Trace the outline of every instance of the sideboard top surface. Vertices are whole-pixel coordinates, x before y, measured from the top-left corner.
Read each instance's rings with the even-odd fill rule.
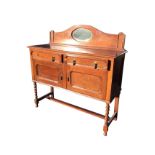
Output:
[[[51,48],[50,49],[50,44],[39,44],[41,45],[37,45],[27,46],[31,49],[45,50],[51,52],[49,51],[53,52],[52,51],[56,52],[58,51],[63,53],[64,55],[67,51],[67,53],[75,54],[79,54],[83,53],[81,54],[92,55],[102,57],[112,57],[114,58],[118,56],[127,52],[127,51],[122,49],[122,50],[113,49],[101,48],[103,49],[96,48],[96,49],[81,47],[80,48],[76,46],[55,46]]]
[[[68,52],[71,53],[77,54],[77,53],[81,54],[85,54],[98,56],[105,57],[116,57],[127,52],[124,48],[125,40],[125,34],[123,33],[113,34],[105,33],[91,26],[87,25],[75,25],[64,31],[60,32],[58,32],[50,31],[50,39],[49,44],[48,44],[29,46],[29,48],[37,48],[49,50],[54,51],[58,51],[64,53]]]

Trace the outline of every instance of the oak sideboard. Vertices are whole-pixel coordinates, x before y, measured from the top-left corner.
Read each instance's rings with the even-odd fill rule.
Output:
[[[32,75],[32,79],[34,84],[35,100],[36,108],[40,101],[45,98],[56,101],[57,102],[98,117],[104,119],[104,125],[103,127],[104,135],[107,135],[108,128],[112,121],[117,119],[118,114],[119,96],[120,96],[122,79],[124,62],[126,51],[124,48],[125,40],[125,33],[111,34],[105,33],[91,26],[87,25],[77,25],[71,27],[65,31],[59,32],[50,31],[50,35],[49,44],[46,44],[29,46],[30,54]],[[66,102],[55,98],[54,95],[54,87],[59,87],[91,97],[98,99],[105,102],[106,106],[104,115],[89,110]],[[37,83],[41,83],[51,87],[48,93],[38,98],[37,91]],[[111,117],[109,116],[110,104],[114,99],[114,112]]]

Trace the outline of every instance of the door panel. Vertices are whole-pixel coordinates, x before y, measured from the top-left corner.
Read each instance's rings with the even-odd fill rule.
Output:
[[[94,85],[95,81],[96,83],[100,83],[101,82],[101,78],[93,75],[85,74],[87,73],[82,73],[74,71],[71,71],[70,74],[71,84],[73,88],[77,88],[87,90],[89,90],[93,92],[97,92],[98,90],[98,93],[101,89],[100,85]]]
[[[87,67],[80,65],[73,65],[67,64],[67,78],[68,76],[67,83],[67,89],[78,92],[84,94],[101,99],[105,99],[106,92],[107,74],[107,70],[95,69]]]
[[[62,86],[63,82],[62,75],[63,77],[62,68],[62,64],[54,63],[45,61],[37,60],[33,60],[34,66],[34,77],[36,81],[38,81],[49,84],[57,86]]]

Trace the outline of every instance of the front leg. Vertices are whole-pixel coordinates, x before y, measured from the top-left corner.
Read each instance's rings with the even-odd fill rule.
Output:
[[[51,94],[49,98],[51,99],[54,98],[54,87],[51,86],[50,89]]]
[[[119,97],[120,96],[116,97],[115,98],[114,111],[114,113],[117,113],[115,119],[116,120],[117,120],[118,114],[119,101]]]
[[[104,120],[105,118],[104,128],[103,126],[104,135],[107,136],[108,128],[108,121],[109,117],[108,114],[109,116],[109,111],[110,107],[109,103],[106,103],[106,107],[105,116]]]
[[[33,82],[34,86],[35,99],[34,100],[36,107],[38,107],[38,103],[39,103],[38,99],[37,90],[37,83],[35,82]]]

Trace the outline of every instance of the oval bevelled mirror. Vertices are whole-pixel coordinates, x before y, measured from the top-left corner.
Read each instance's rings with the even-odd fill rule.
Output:
[[[72,36],[74,40],[75,39],[77,41],[89,41],[92,37],[93,35],[91,31],[87,29],[83,28],[79,28],[75,30],[72,32]]]

